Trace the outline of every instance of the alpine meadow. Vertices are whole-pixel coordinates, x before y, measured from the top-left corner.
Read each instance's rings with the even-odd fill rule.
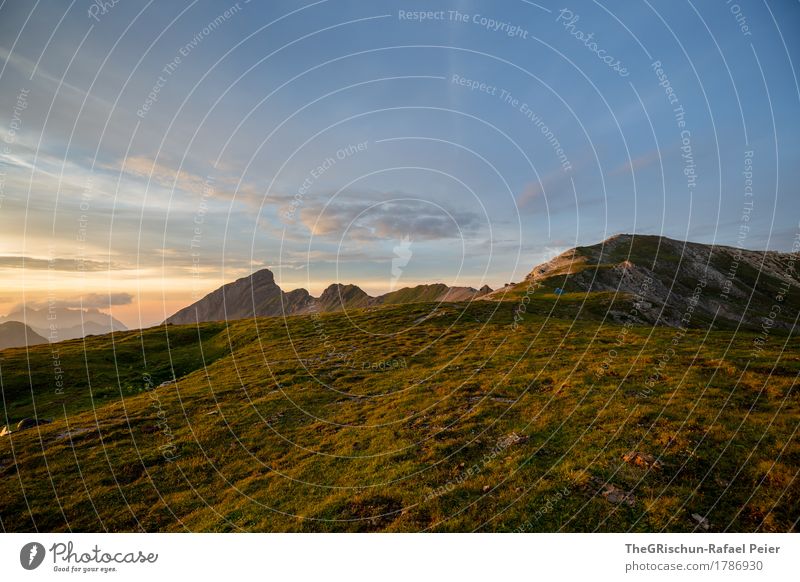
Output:
[[[650,579],[667,572],[692,580],[794,579],[800,564],[800,303],[800,2],[755,0],[703,2],[574,0],[566,4],[520,0],[274,0],[107,1],[0,1],[0,510],[0,568],[9,580],[36,569],[41,578],[111,574],[120,580],[268,576],[285,579],[367,580],[452,579]]]

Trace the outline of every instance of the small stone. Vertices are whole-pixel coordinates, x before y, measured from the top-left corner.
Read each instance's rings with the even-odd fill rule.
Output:
[[[593,478],[592,481],[596,486],[601,487],[599,492],[608,502],[616,504],[624,504],[632,507],[635,505],[636,501],[635,497],[632,492],[627,492],[620,488],[610,483],[606,483],[598,478]]]
[[[69,431],[63,432],[56,435],[55,439],[72,439],[79,436],[93,432],[96,429],[90,428],[82,428],[78,427],[80,428],[75,428]]]
[[[608,484],[602,494],[608,501],[615,504],[619,504],[623,503],[631,507],[635,505],[635,497],[629,492],[627,492],[613,485]]]
[[[710,523],[708,519],[696,513],[691,516],[698,524],[703,530],[708,531],[710,527]]]
[[[657,470],[662,467],[662,463],[658,460],[653,455],[636,451],[632,451],[623,455],[623,461],[636,466],[644,468]]]

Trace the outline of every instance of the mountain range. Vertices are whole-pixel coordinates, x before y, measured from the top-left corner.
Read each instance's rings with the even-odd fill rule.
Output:
[[[263,269],[223,286],[168,318],[165,323],[178,324],[241,319],[253,317],[323,313],[379,306],[428,302],[460,302],[476,300],[520,300],[526,295],[559,300],[573,304],[583,298],[603,307],[605,317],[614,322],[685,327],[711,326],[716,328],[759,327],[764,317],[773,312],[770,325],[790,330],[794,325],[793,315],[800,306],[800,283],[795,254],[772,251],[753,251],[733,247],[680,241],[661,236],[618,234],[594,245],[575,247],[532,269],[524,281],[493,290],[487,286],[477,289],[470,287],[450,287],[441,283],[415,286],[372,297],[355,285],[332,284],[316,299],[303,288],[285,292],[277,285],[271,270]],[[785,307],[777,313],[772,307],[776,302]]]
[[[248,276],[222,286],[188,307],[182,309],[166,320],[167,324],[186,324],[199,322],[233,320],[254,317],[324,313],[386,305],[448,301],[455,302],[476,299],[493,291],[487,286],[477,290],[471,287],[450,287],[442,283],[423,285],[401,289],[373,298],[356,285],[339,283],[328,286],[318,298],[311,296],[307,290],[301,289],[284,292],[275,282],[273,273],[268,269],[262,269]]]
[[[6,429],[0,424],[0,502],[3,531],[254,531],[267,532],[640,531],[794,531],[800,512],[793,486],[797,481],[800,352],[794,348],[800,293],[794,254],[746,251],[644,236],[618,235],[596,245],[576,247],[534,268],[523,281],[494,291],[426,284],[373,298],[354,285],[332,285],[317,298],[302,290],[283,292],[267,270],[225,286],[183,312],[194,318],[239,320],[165,325],[71,341],[0,351]],[[279,316],[254,320],[252,314],[277,311]],[[308,314],[282,318],[284,307]],[[550,501],[557,510],[541,511]]]
[[[119,331],[124,331],[128,328],[121,322],[110,315],[95,308],[84,309],[65,307],[51,307],[36,308],[19,306],[6,316],[0,317],[0,324],[8,322],[19,322],[28,326],[37,334],[52,341],[57,341],[80,338],[89,335],[99,335]]]

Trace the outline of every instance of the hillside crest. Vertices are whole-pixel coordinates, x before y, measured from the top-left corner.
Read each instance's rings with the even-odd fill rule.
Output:
[[[704,323],[734,327],[740,323],[755,328],[777,300],[792,308],[800,307],[800,278],[795,255],[773,251],[754,251],[725,246],[688,242],[652,235],[616,234],[597,244],[572,248],[533,268],[523,282],[506,286],[494,291],[489,287],[450,287],[442,283],[426,284],[403,288],[373,298],[355,284],[330,284],[317,299],[301,288],[285,293],[275,282],[273,272],[264,269],[225,285],[167,319],[166,323],[182,324],[253,317],[325,313],[380,306],[427,302],[487,300],[513,300],[535,288],[538,295],[591,294],[608,298],[608,320],[678,327],[689,320],[689,326]],[[792,327],[789,319],[781,317],[774,324],[784,328]],[[627,307],[615,304],[619,300],[627,300]]]

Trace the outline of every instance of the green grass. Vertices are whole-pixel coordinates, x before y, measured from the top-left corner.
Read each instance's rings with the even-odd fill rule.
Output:
[[[33,382],[29,382],[25,349],[0,351],[6,415],[13,420],[43,411],[55,422],[0,439],[0,520],[5,531],[459,531],[693,531],[692,513],[706,514],[714,531],[789,531],[795,529],[800,510],[797,379],[800,368],[796,339],[774,332],[761,352],[753,353],[754,333],[713,332],[615,325],[601,321],[608,297],[535,294],[518,329],[511,330],[516,301],[404,305],[334,314],[161,328],[94,338],[57,345],[69,385],[67,397],[53,397],[50,345],[29,349]],[[659,457],[663,467],[653,470],[624,463],[622,455],[633,450]],[[607,483],[634,495],[634,505],[612,503],[600,493]],[[157,385],[174,375],[178,383],[151,390],[140,380],[146,371]]]
[[[396,304],[426,302],[434,301],[449,289],[446,285],[439,283],[440,284],[421,285],[413,287],[403,288],[387,294],[381,298],[383,304]]]
[[[8,349],[0,352],[0,368],[5,409],[1,424],[27,417],[51,418],[100,406],[125,394],[141,391],[145,384],[144,378],[147,373],[155,385],[183,376],[208,364],[225,354],[230,353],[225,325],[218,323],[207,323],[200,328],[189,326],[152,328],[142,331],[117,332],[113,334],[22,348]]]

